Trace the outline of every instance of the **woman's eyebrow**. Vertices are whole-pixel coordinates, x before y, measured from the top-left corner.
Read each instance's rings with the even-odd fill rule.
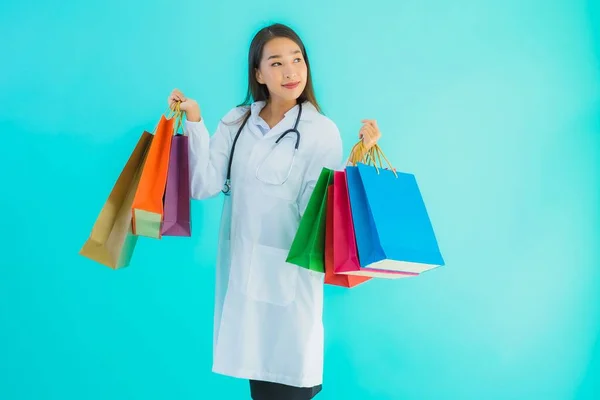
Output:
[[[276,58],[281,58],[281,55],[276,54],[274,55],[269,56],[267,60],[273,59]],[[293,54],[292,55],[301,53],[301,51],[300,50],[297,50],[293,51],[289,54]]]

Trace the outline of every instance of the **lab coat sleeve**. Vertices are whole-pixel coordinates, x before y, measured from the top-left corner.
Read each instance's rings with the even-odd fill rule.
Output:
[[[232,140],[230,132],[227,125],[220,121],[216,131],[211,137],[202,118],[200,122],[185,121],[184,128],[185,132],[188,136],[189,144],[190,189],[192,198],[198,200],[214,197],[220,193],[223,187],[226,177]]]
[[[310,198],[323,168],[327,168],[333,170],[339,170],[343,168],[343,162],[342,158],[343,148],[340,133],[336,125],[332,123],[332,127],[326,131],[329,134],[323,135],[323,143],[319,146],[319,150],[315,152],[307,168],[298,200],[298,208],[300,216],[302,217],[308,204]]]

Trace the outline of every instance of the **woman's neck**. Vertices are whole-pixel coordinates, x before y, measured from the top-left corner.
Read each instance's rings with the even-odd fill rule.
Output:
[[[262,110],[261,109],[260,115],[271,128],[272,128],[284,118],[286,112],[292,109],[297,103],[295,100],[287,102],[283,101],[278,101],[270,99]]]

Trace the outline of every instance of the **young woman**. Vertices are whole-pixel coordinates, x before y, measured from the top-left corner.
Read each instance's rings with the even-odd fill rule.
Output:
[[[213,372],[249,380],[253,400],[303,400],[313,398],[321,389],[323,370],[323,275],[285,262],[305,208],[322,168],[339,169],[343,167],[342,142],[337,125],[321,113],[314,94],[308,57],[303,43],[293,30],[280,23],[260,29],[251,43],[248,62],[248,90],[245,102],[227,113],[212,136],[207,131],[197,102],[175,89],[167,99],[172,110],[177,104],[186,114],[185,130],[189,137],[189,148],[192,198],[205,199],[224,193],[217,262],[214,319]],[[381,136],[375,120],[364,120],[359,135],[368,150]]]

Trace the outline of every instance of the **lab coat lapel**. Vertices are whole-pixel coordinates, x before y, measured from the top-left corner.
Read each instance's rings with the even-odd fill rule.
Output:
[[[288,112],[280,122],[264,135],[264,139],[270,140],[274,137],[279,137],[284,131],[289,129],[293,127],[297,113],[292,111],[293,112]]]
[[[294,127],[300,106],[296,106],[286,113],[283,120],[281,121],[274,127],[265,135],[265,139],[271,139],[275,137],[279,137],[285,131]],[[302,114],[298,126],[298,130],[302,129],[301,128],[301,122],[309,119],[314,108],[309,102],[302,103]]]

